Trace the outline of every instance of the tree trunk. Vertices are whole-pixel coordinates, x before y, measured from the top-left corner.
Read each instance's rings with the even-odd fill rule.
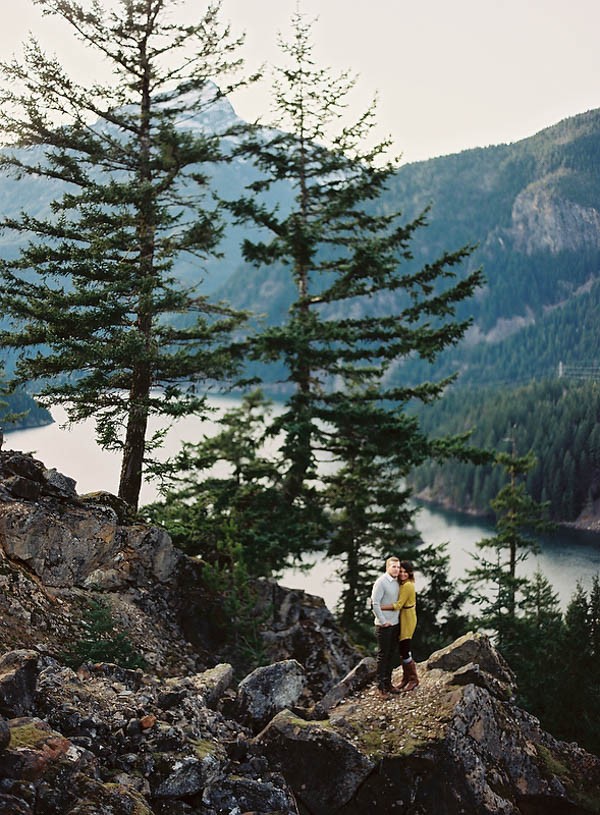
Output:
[[[141,487],[148,416],[147,400],[150,387],[150,379],[147,371],[140,371],[135,378],[131,391],[129,411],[123,453],[118,495],[134,509],[137,509]]]

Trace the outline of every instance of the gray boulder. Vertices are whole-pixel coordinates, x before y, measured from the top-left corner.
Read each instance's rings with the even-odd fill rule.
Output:
[[[359,788],[376,767],[376,763],[326,723],[316,721],[308,722],[296,716],[287,709],[277,714],[256,738],[256,742],[269,758],[273,765],[280,770],[298,798],[312,815],[329,815],[334,812],[342,811],[343,807],[354,798]]]
[[[481,669],[506,685],[515,685],[515,675],[499,652],[492,645],[488,636],[481,634],[467,633],[445,648],[432,653],[427,662],[427,669],[439,669],[449,672],[456,671],[463,668],[469,664],[478,664]]]
[[[364,657],[355,668],[346,675],[343,679],[327,692],[327,693],[316,705],[313,712],[314,718],[325,718],[329,711],[349,695],[358,691],[366,686],[369,682],[373,680],[376,674],[376,660],[372,657]]]
[[[209,788],[205,792],[202,799],[204,805],[219,813],[223,812],[257,813],[279,815],[298,815],[298,809],[293,795],[281,777],[267,781],[238,777],[227,779],[222,783]]]
[[[298,704],[308,684],[303,667],[295,660],[290,659],[267,666],[257,668],[239,683],[235,705],[237,717],[256,732],[263,727],[275,714],[284,709]]]
[[[185,754],[169,753],[154,755],[154,769],[152,775],[152,782],[153,794],[156,798],[183,798],[201,793],[204,789],[220,781],[225,777],[228,761],[225,752],[219,745],[212,742],[196,742],[194,746],[194,752]]]
[[[0,656],[0,709],[4,714],[12,717],[25,715],[30,712],[33,706],[39,656],[37,652],[30,650],[22,649],[9,652]]]

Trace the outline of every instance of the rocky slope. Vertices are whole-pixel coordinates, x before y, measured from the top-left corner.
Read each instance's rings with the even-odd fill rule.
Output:
[[[374,695],[374,662],[352,649],[321,600],[265,581],[258,587],[256,612],[267,664],[240,678],[223,658],[222,641],[202,585],[199,564],[174,550],[164,531],[135,522],[112,495],[77,495],[74,482],[27,455],[0,451],[0,814],[5,815],[260,815],[393,812],[419,815],[590,813],[600,810],[600,759],[541,730],[538,721],[511,703],[515,677],[485,637],[468,635],[420,665],[421,683],[416,691],[384,701]],[[84,611],[92,599],[109,605],[116,626],[146,660],[143,668],[132,669],[101,662],[66,667],[62,653],[85,632]]]

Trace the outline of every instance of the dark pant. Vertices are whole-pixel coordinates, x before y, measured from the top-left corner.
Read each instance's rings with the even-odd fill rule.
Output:
[[[376,658],[378,687],[383,690],[389,687],[391,683],[391,677],[395,659],[398,651],[398,646],[399,624],[385,627],[378,625],[375,627],[378,647]]]

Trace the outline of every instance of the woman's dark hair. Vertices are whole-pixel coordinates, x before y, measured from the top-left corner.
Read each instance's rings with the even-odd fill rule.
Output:
[[[404,569],[408,574],[408,579],[415,583],[414,570],[413,566],[411,562],[404,560],[400,560],[400,567]]]

